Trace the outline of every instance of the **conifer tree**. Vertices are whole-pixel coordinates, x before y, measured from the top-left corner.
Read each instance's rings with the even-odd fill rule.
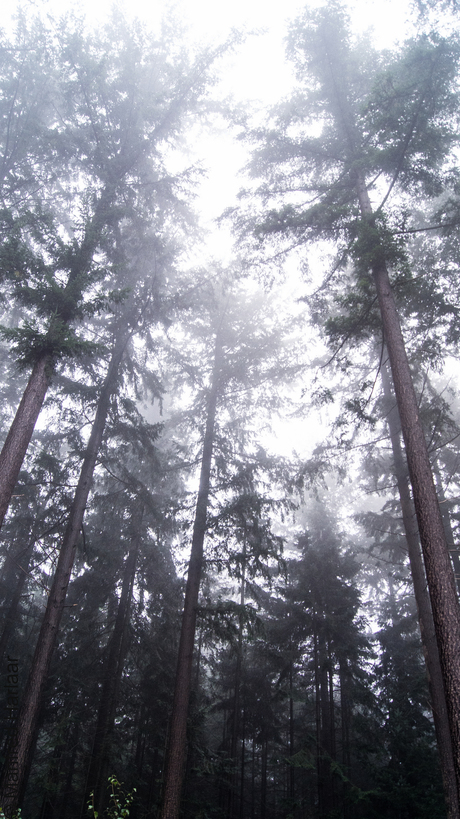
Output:
[[[115,241],[120,219],[137,204],[141,192],[145,205],[168,213],[177,201],[177,178],[167,172],[162,154],[165,144],[176,139],[184,118],[203,98],[209,78],[209,70],[219,50],[200,53],[194,60],[175,50],[173,44],[160,41],[116,15],[99,33],[87,33],[80,22],[66,18],[50,28],[44,41],[48,47],[44,58],[53,64],[53,86],[42,144],[34,130],[29,160],[33,173],[41,182],[34,209],[44,210],[39,219],[30,217],[28,200],[9,198],[4,187],[2,265],[11,296],[25,308],[21,325],[2,329],[3,336],[11,342],[18,364],[32,372],[0,454],[0,526],[5,514],[43,401],[59,361],[98,349],[76,328],[89,316],[105,310],[125,292],[117,292],[110,281],[113,271],[106,252]],[[10,117],[4,116],[5,144],[23,116],[15,101],[16,86],[9,88]],[[27,69],[30,76],[37,59],[34,30],[22,46],[32,65]],[[11,178],[23,171],[21,164],[15,166],[12,158]],[[36,143],[44,145],[42,154],[33,155]],[[47,175],[45,167],[52,153],[52,172]]]
[[[380,68],[378,55],[365,49],[362,43],[353,44],[342,7],[332,4],[316,13],[307,12],[292,28],[288,47],[303,85],[294,100],[280,109],[275,130],[255,132],[255,139],[263,146],[256,150],[252,166],[253,173],[266,179],[260,191],[274,206],[251,222],[252,231],[262,240],[283,235],[300,244],[314,238],[342,238],[342,258],[352,256],[357,274],[356,289],[372,293],[378,302],[383,336],[388,350],[405,445],[429,587],[447,701],[458,787],[460,782],[460,610],[430,464],[389,272],[405,269],[404,251],[389,229],[385,207],[394,190],[421,191],[431,196],[443,191],[443,165],[455,138],[453,124],[447,120],[458,105],[453,86],[458,58],[457,40],[444,40],[437,35],[425,36],[414,42],[387,68]],[[380,205],[374,212],[369,193],[374,177],[387,180]],[[321,122],[321,137],[310,136],[308,125],[311,114]]]

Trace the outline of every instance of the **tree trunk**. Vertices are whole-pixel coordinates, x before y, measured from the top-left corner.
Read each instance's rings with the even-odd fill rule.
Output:
[[[141,524],[143,513],[143,506],[140,513],[133,522],[137,529],[133,536],[131,546],[124,565],[122,588],[113,632],[110,642],[107,661],[104,668],[104,678],[102,687],[96,728],[88,777],[88,790],[94,793],[94,806],[100,816],[105,806],[108,773],[107,768],[110,738],[112,732],[119,690],[128,644],[127,640],[132,596],[136,571],[136,565],[141,537]]]
[[[341,722],[341,735],[342,751],[341,760],[344,772],[348,781],[351,781],[352,774],[351,767],[351,749],[350,745],[351,723],[351,713],[349,691],[349,680],[348,661],[346,657],[340,657],[339,664],[340,700]],[[347,782],[343,780],[341,788],[343,809],[343,819],[348,819],[350,812],[350,807],[346,798],[348,787]]]
[[[186,734],[191,682],[197,606],[203,563],[203,547],[206,530],[207,514],[216,411],[219,392],[222,350],[219,330],[216,336],[213,372],[207,412],[206,424],[201,465],[200,479],[184,603],[175,682],[175,687],[167,753],[161,819],[178,819],[187,750]]]
[[[292,760],[295,752],[294,739],[294,711],[293,688],[293,671],[292,648],[291,649],[291,656],[289,660],[289,751],[290,763],[288,767],[288,772],[289,776],[288,781],[288,795],[291,807],[291,811],[293,810],[295,794],[295,769]]]
[[[68,745],[70,749],[70,758],[67,763],[67,771],[64,785],[61,793],[62,801],[59,814],[59,819],[65,819],[69,802],[73,794],[72,783],[75,769],[75,765],[79,743],[78,744],[80,726],[78,720],[75,719],[71,728]]]
[[[457,592],[460,593],[460,554],[458,546],[456,544],[446,497],[444,491],[443,484],[437,460],[433,462],[433,470],[436,488],[439,501],[446,539],[454,570],[454,574],[457,586]]]
[[[0,527],[1,527],[11,499],[19,474],[26,453],[48,388],[51,382],[51,375],[53,364],[50,355],[43,355],[35,364],[3,446],[0,457]]]
[[[384,248],[376,240],[372,269],[380,308],[384,338],[388,350],[394,387],[401,423],[420,537],[425,564],[445,691],[458,789],[460,789],[460,613],[453,571],[448,550],[425,439],[396,306],[384,256]],[[356,186],[363,223],[371,230],[375,230],[372,208],[363,176],[356,172]]]
[[[266,819],[267,805],[267,793],[268,779],[267,775],[268,761],[268,737],[267,739],[265,728],[262,729],[261,746],[261,784],[260,807],[260,819]]]
[[[231,739],[230,756],[233,766],[233,771],[231,775],[230,782],[228,804],[228,815],[229,819],[234,819],[238,814],[236,802],[239,791],[238,786],[238,742],[240,731],[240,696],[243,650],[243,608],[245,604],[245,579],[246,557],[246,539],[244,537],[243,550],[242,576],[240,587],[240,603],[241,609],[239,617],[237,651],[234,681],[234,690],[233,711],[231,719]]]
[[[115,345],[107,375],[103,384],[93,425],[63,540],[49,597],[23,699],[2,775],[0,793],[0,802],[8,818],[12,815],[22,800],[25,788],[34,733],[38,720],[39,712],[63,609],[88,496],[91,486],[97,455],[101,444],[111,396],[116,387],[119,365],[129,337],[125,335]]]
[[[240,772],[239,811],[239,819],[244,819],[245,811],[245,771],[246,757],[245,738],[246,728],[245,709],[243,704],[242,726]]]
[[[330,678],[329,669],[329,658],[326,653],[326,644],[320,634],[319,645],[319,674],[320,696],[320,718],[321,722],[320,733],[320,764],[319,791],[321,795],[319,816],[324,819],[330,814],[334,807],[333,790],[333,781],[331,768],[332,752],[331,744],[332,728],[331,700],[329,682]]]
[[[51,382],[51,377],[56,361],[54,356],[44,352],[39,357],[34,366],[14,419],[12,423],[0,455],[0,529],[7,510],[48,388]],[[101,233],[107,222],[108,216],[115,189],[111,183],[102,193],[96,206],[93,217],[87,226],[81,245],[74,254],[69,265],[69,277],[64,289],[66,298],[60,311],[51,317],[48,332],[52,339],[55,328],[70,323],[75,308],[80,300],[83,286],[86,281],[85,274],[89,269],[100,239]]]
[[[315,697],[315,724],[316,746],[317,791],[318,809],[319,816],[323,815],[323,789],[322,785],[323,777],[322,745],[321,738],[321,725],[322,721],[321,704],[321,690],[320,657],[318,635],[314,625],[313,641],[314,655],[314,675]]]
[[[255,807],[256,803],[255,796],[255,786],[256,772],[255,768],[256,760],[256,738],[253,732],[252,741],[252,746],[251,785],[251,819],[255,819]]]
[[[382,369],[382,380],[387,411],[387,417],[393,454],[393,459],[399,494],[404,528],[407,543],[411,571],[413,582],[432,705],[434,722],[439,752],[448,819],[460,819],[458,794],[448,716],[443,684],[442,674],[430,601],[426,583],[426,576],[423,564],[414,510],[408,482],[407,468],[405,463],[400,441],[400,425],[398,411],[394,403],[388,372],[385,363]]]

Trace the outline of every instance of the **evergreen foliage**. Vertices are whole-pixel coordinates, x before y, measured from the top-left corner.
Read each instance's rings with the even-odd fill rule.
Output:
[[[18,13],[14,33],[0,38],[0,265],[2,438],[7,442],[14,409],[40,372],[41,397],[21,456],[0,538],[0,644],[8,685],[0,690],[2,816],[66,819],[162,816],[166,819],[438,819],[447,815],[409,571],[407,526],[401,526],[401,486],[387,394],[380,395],[378,375],[386,360],[374,271],[386,264],[404,332],[449,546],[458,570],[458,429],[456,396],[437,392],[436,374],[458,343],[458,37],[426,28],[394,52],[378,52],[352,34],[345,7],[332,1],[320,9],[307,8],[290,27],[286,50],[298,73],[294,93],[242,136],[253,146],[248,188],[233,216],[239,235],[238,261],[192,266],[201,237],[192,205],[198,173],[180,153],[197,122],[224,105],[210,98],[215,63],[241,36],[216,47],[189,49],[167,25],[155,36],[139,23],[128,24],[118,9],[97,32],[72,13],[57,21]],[[250,267],[265,268],[267,281],[291,248],[319,269],[318,246],[333,260],[321,284],[294,305],[290,287],[261,288]],[[319,406],[337,412],[326,442],[307,460],[271,452],[274,431],[302,419],[305,439],[310,435],[308,412]],[[18,705],[34,699],[28,750],[21,758],[22,792],[13,790]],[[60,598],[44,663],[37,667],[49,614]],[[310,376],[320,341],[325,351],[316,381]],[[180,662],[185,622],[188,630],[184,673]],[[369,194],[375,203],[367,217],[359,206]],[[180,743],[170,743],[181,708]],[[173,756],[172,798],[166,772]],[[448,801],[448,819],[460,816]]]

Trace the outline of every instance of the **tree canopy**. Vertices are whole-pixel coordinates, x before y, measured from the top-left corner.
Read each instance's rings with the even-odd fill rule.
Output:
[[[222,60],[244,40],[239,31],[209,48],[190,44],[169,21],[156,32],[118,10],[96,31],[75,13],[58,18],[18,11],[14,30],[0,39],[0,393],[2,402],[0,472],[0,643],[6,683],[1,692],[0,815],[64,819],[125,816],[171,819],[383,819],[460,819],[460,680],[458,399],[439,376],[458,357],[459,47],[458,35],[440,24],[434,4],[418,4],[411,39],[386,51],[354,32],[346,5],[333,0],[321,8],[306,7],[288,27],[285,55],[294,69],[291,92],[260,117],[221,97]],[[245,187],[222,217],[236,232],[235,252],[225,263],[205,255],[196,195],[204,167],[195,162],[197,133],[222,131],[222,123],[248,150]]]

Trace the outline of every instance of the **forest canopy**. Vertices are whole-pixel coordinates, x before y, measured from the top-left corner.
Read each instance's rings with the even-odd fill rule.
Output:
[[[8,819],[78,819],[85,817],[188,819],[460,819],[460,547],[459,420],[455,380],[459,326],[460,182],[458,164],[460,42],[456,4],[425,3],[413,8],[411,36],[389,50],[354,30],[348,6],[335,1],[304,9],[288,26],[284,43],[293,84],[274,106],[253,112],[222,96],[221,74],[248,37],[237,30],[213,45],[193,45],[170,17],[157,31],[115,9],[99,28],[73,13],[55,17],[30,9],[16,11],[14,27],[0,34],[0,447],[0,641],[4,684],[0,691],[0,815]],[[233,255],[223,262],[209,253],[198,196],[205,169],[197,135],[214,138],[223,164],[230,134],[248,158],[237,203],[229,202],[214,230],[233,231]]]

